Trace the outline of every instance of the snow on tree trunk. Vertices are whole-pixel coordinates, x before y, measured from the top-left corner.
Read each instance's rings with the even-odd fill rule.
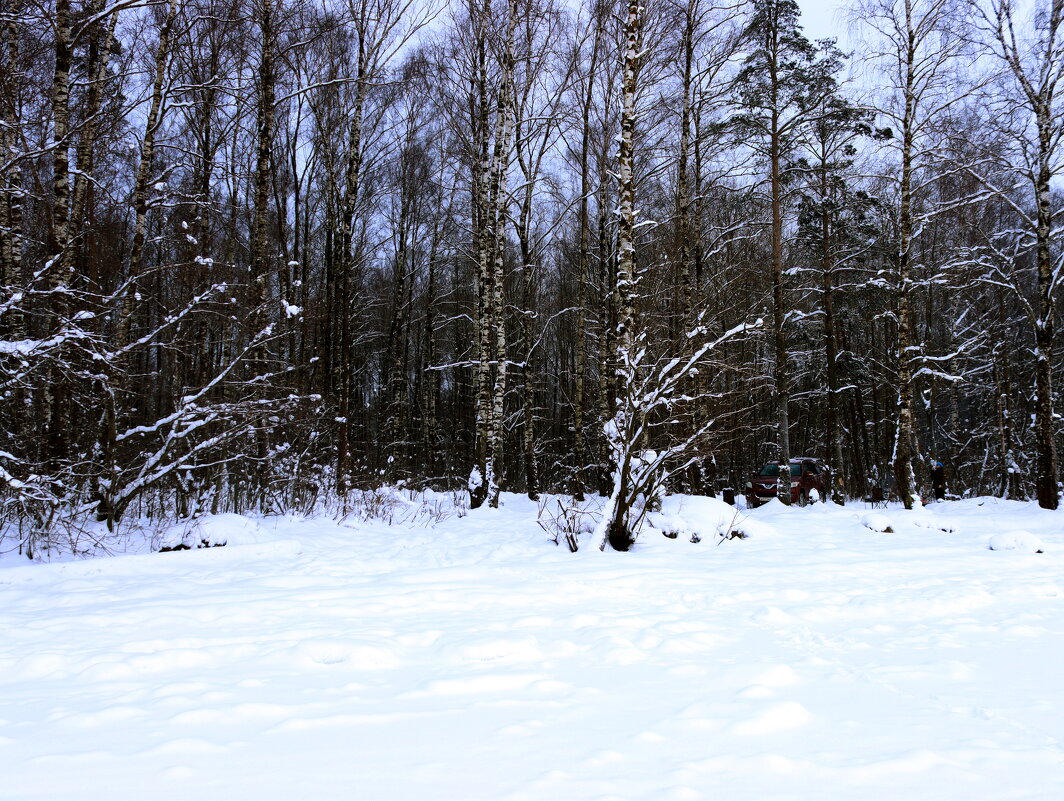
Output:
[[[616,330],[617,385],[621,392],[612,420],[607,421],[604,433],[613,467],[613,485],[608,507],[603,517],[606,539],[615,550],[628,551],[635,534],[632,517],[635,499],[632,489],[632,460],[634,453],[641,449],[645,422],[635,397],[637,373],[643,354],[636,351],[637,341],[633,331],[635,320],[635,242],[636,222],[634,162],[638,65],[641,51],[643,7],[640,0],[629,0],[624,26],[625,49],[623,63],[621,129],[618,160],[619,196],[618,254],[616,282],[614,288],[618,317]]]
[[[22,218],[23,198],[21,170],[15,155],[20,149],[18,139],[18,101],[14,78],[18,74],[19,66],[18,28],[17,19],[21,3],[14,2],[3,28],[3,51],[0,55],[0,69],[6,77],[0,96],[0,146],[7,155],[6,166],[0,174],[0,279],[9,292],[21,283],[23,241]],[[24,317],[21,309],[13,305],[0,320],[1,331],[12,340],[17,341],[24,339]]]
[[[898,397],[893,464],[898,493],[906,509],[911,509],[918,500],[913,464],[914,419],[912,390],[913,324],[911,305],[912,278],[911,273],[911,253],[913,236],[912,203],[913,160],[916,101],[914,82],[915,62],[913,23],[906,3],[906,17],[909,45],[906,49],[905,82],[903,89],[904,114],[902,120],[901,163],[896,286],[896,311],[898,323],[897,367],[898,377],[897,393]]]
[[[490,475],[489,449],[490,445],[489,427],[491,388],[491,290],[489,264],[490,248],[490,230],[488,219],[490,208],[489,190],[490,178],[488,112],[487,26],[490,18],[490,2],[486,1],[477,12],[471,4],[472,23],[476,39],[475,68],[469,99],[473,132],[471,207],[475,257],[474,274],[474,304],[473,317],[476,360],[475,377],[475,392],[474,465],[469,476],[470,508],[477,509],[488,499]]]

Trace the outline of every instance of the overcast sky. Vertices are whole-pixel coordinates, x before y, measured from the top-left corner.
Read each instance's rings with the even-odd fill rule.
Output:
[[[846,26],[844,8],[846,4],[844,0],[797,0],[802,13],[801,20],[806,36],[813,40],[821,38],[836,37],[844,47],[846,38],[845,33]]]

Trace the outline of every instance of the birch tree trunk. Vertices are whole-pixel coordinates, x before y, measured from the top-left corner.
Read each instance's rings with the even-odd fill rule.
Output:
[[[1050,0],[1047,9],[1040,9],[1025,32],[1030,41],[1017,37],[1013,19],[1014,12],[1011,0],[999,0],[994,5],[993,23],[998,54],[1004,61],[1024,101],[1024,110],[1034,125],[1034,139],[1030,142],[1022,128],[1017,136],[1022,151],[1029,160],[1026,172],[1031,185],[1035,207],[1033,234],[1038,296],[1035,323],[1036,374],[1035,379],[1035,426],[1037,457],[1036,494],[1041,508],[1057,509],[1060,498],[1059,474],[1053,395],[1053,349],[1055,342],[1056,293],[1064,266],[1064,257],[1054,251],[1053,179],[1060,174],[1059,150],[1064,132],[1064,125],[1057,97],[1064,84],[1064,0]]]
[[[4,23],[0,56],[0,137],[2,171],[0,171],[0,279],[7,291],[13,291],[22,281],[23,226],[22,213],[23,204],[22,171],[21,162],[17,154],[22,150],[17,136],[20,129],[18,105],[18,81],[20,77],[18,17],[22,7],[21,2],[14,2]],[[21,308],[15,305],[0,320],[4,335],[13,340],[24,339],[24,320]]]
[[[614,287],[617,308],[616,351],[619,378],[626,377],[638,360],[635,336],[635,242],[637,209],[635,203],[635,131],[637,120],[638,67],[642,49],[643,8],[640,0],[628,0],[624,31],[621,127],[618,161],[619,204],[618,209],[618,252],[616,281]],[[639,404],[631,396],[631,384],[620,392],[620,406],[607,423],[606,440],[613,444],[613,488],[604,515],[608,516],[605,535],[614,550],[627,551],[634,535],[630,527],[632,466],[631,459],[640,448],[644,433],[644,422]]]
[[[64,285],[69,281],[68,251],[70,202],[69,136],[70,100],[71,37],[70,0],[56,0],[55,11],[55,63],[52,92],[52,217],[49,247],[52,259],[50,287],[54,289]],[[57,295],[56,302],[64,307],[61,297]]]
[[[689,171],[690,163],[692,112],[693,99],[692,92],[696,24],[698,9],[698,0],[689,0],[685,12],[685,19],[681,45],[681,53],[683,60],[682,83],[682,99],[679,146],[677,157],[677,213],[678,263],[680,275],[680,330],[683,331],[690,322],[693,308],[694,284],[692,249],[693,228],[692,221],[692,195]]]
[[[474,467],[469,478],[470,508],[475,509],[482,505],[489,497],[489,451],[491,440],[489,429],[491,390],[491,289],[489,265],[490,246],[488,217],[490,212],[489,188],[490,180],[488,109],[487,26],[491,11],[490,0],[486,0],[479,10],[471,2],[470,11],[475,37],[475,66],[469,94],[470,120],[473,130],[473,148],[471,168],[471,215],[476,263],[474,267],[474,337],[476,342]]]
[[[19,16],[24,3],[15,0],[0,28],[0,137],[0,276],[2,297],[14,299],[23,286],[23,197],[21,153],[23,149],[19,140],[21,125],[19,110],[20,84],[23,78],[19,61]],[[28,435],[34,422],[30,406],[26,405],[27,391],[23,386],[16,386],[9,396],[6,409],[10,412],[8,436],[11,444],[23,444],[23,453],[31,455],[39,445],[25,447],[38,438]],[[25,319],[21,303],[10,303],[4,314],[0,314],[0,338],[22,342],[26,337]],[[0,367],[15,366],[9,356],[0,361]],[[14,465],[9,465],[9,470],[18,468]]]
[[[911,265],[911,253],[913,233],[912,206],[913,157],[916,104],[914,77],[916,50],[914,23],[910,1],[906,0],[905,9],[904,84],[902,88],[904,108],[901,135],[901,164],[898,224],[898,248],[895,258],[897,271],[895,292],[898,332],[896,357],[898,374],[898,398],[893,463],[895,481],[899,495],[906,509],[912,509],[917,489],[913,461],[914,417],[912,389],[913,322],[910,296],[912,288]]]
[[[914,374],[921,358],[913,311],[915,244],[931,213],[917,213],[916,200],[925,193],[928,183],[922,179],[934,154],[937,138],[936,125],[943,113],[965,90],[951,70],[954,62],[964,51],[967,40],[958,34],[965,24],[963,7],[950,0],[869,0],[859,10],[864,21],[879,35],[884,48],[876,55],[889,85],[879,110],[897,126],[898,198],[895,221],[896,246],[892,257],[895,272],[892,303],[897,325],[897,340],[893,355],[897,372],[894,409],[895,433],[892,457],[895,484],[901,501],[908,510],[919,500],[916,418],[914,406]]]
[[[504,407],[508,367],[505,296],[505,231],[510,200],[507,187],[507,176],[514,123],[514,42],[518,16],[518,0],[509,0],[501,79],[495,127],[495,142],[491,172],[490,232],[489,237],[492,253],[490,277],[491,285],[490,311],[494,336],[494,359],[496,367],[488,429],[490,448],[490,460],[488,471],[489,504],[493,507],[498,507],[505,465],[504,456],[505,435],[504,426]]]

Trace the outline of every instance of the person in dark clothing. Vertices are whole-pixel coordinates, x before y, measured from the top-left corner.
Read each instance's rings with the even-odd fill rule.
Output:
[[[931,479],[935,500],[945,500],[945,473],[944,468],[941,462],[936,461],[932,463],[931,475]]]

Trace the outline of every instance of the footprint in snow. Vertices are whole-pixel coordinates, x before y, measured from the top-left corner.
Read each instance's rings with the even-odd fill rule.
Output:
[[[384,669],[397,667],[400,661],[391,650],[383,647],[348,641],[319,639],[302,640],[293,650],[298,661],[304,664],[325,666],[345,664],[357,669]]]

